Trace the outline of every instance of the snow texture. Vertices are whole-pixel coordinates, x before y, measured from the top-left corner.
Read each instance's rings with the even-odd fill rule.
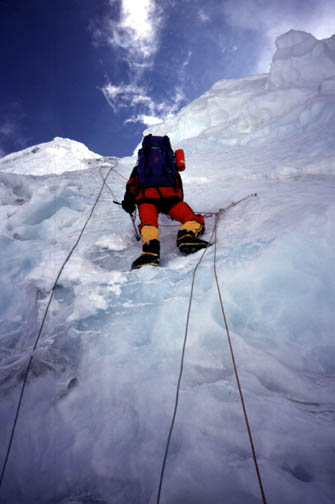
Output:
[[[0,463],[4,460],[24,375],[57,274],[76,241],[107,174],[112,169],[92,218],[58,281],[31,368],[0,494],[1,504],[155,504],[160,472],[174,405],[193,272],[201,253],[181,257],[174,243],[179,224],[160,216],[162,252],[161,267],[129,271],[130,264],[141,251],[129,218],[112,199],[122,200],[125,182],[136,158],[103,158],[73,140],[57,139],[0,159]],[[164,123],[146,131],[170,136],[174,148],[185,148],[187,168],[183,175],[186,201],[198,212],[214,212],[252,193],[259,194],[224,212],[217,227],[217,269],[228,322],[267,501],[272,504],[334,504],[335,488],[334,384],[335,378],[334,310],[335,176],[335,39],[317,41],[312,35],[292,30],[278,38],[270,74],[217,82],[213,88]],[[257,504],[261,499],[213,274],[214,247],[209,249],[197,271],[179,403],[161,494],[161,504]],[[205,239],[210,237],[215,219],[207,216]]]

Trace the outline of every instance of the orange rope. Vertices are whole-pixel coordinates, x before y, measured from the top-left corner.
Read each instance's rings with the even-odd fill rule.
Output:
[[[179,401],[179,395],[180,389],[184,366],[185,353],[188,334],[188,330],[190,317],[191,307],[193,299],[193,294],[195,279],[196,272],[204,256],[208,249],[209,243],[202,253],[193,271],[190,295],[188,309],[187,313],[186,322],[182,352],[180,365],[180,369],[177,386],[176,392],[174,409],[171,422],[164,454],[160,476],[160,478],[156,504],[159,504],[160,502],[161,493],[165,470],[172,434],[176,418]]]
[[[263,504],[266,504],[266,500],[256,454],[253,438],[249,422],[244,399],[237,368],[237,365],[234,353],[229,329],[222,299],[222,297],[218,279],[216,267],[216,256],[217,234],[217,226],[220,215],[220,211],[215,215],[214,236],[214,272],[218,293],[223,317],[228,340],[231,355],[234,369],[235,376],[239,392],[242,407],[244,416],[249,438],[253,458],[256,471],[261,494]]]
[[[263,504],[267,504],[266,500],[254,445],[253,438],[249,422],[242,390],[239,378],[238,372],[228,325],[225,313],[217,275],[216,264],[217,228],[220,215],[232,207],[249,198],[258,194],[251,194],[236,202],[233,202],[225,208],[220,209],[216,212],[208,213],[207,216],[215,216],[215,224],[209,242],[214,238],[214,261],[213,265],[219,298],[227,335],[237,384],[240,396],[243,411],[248,433],[253,458],[259,485]],[[184,367],[184,363],[188,332],[190,314],[193,297],[195,278],[196,272],[202,260],[208,249],[210,242],[201,255],[193,271],[189,304],[187,313],[185,330],[179,374],[176,393],[174,409],[169,431],[161,469],[159,485],[156,504],[160,503],[161,494],[165,471],[168,454],[172,435],[177,413],[179,401],[179,395]]]

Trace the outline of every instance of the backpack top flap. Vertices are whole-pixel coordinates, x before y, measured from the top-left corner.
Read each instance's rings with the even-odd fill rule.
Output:
[[[160,187],[175,186],[176,182],[177,170],[175,162],[174,155],[168,136],[163,137],[159,136],[147,135],[143,140],[142,147],[139,151],[138,156],[138,161],[137,170],[140,186],[145,188],[152,187]]]

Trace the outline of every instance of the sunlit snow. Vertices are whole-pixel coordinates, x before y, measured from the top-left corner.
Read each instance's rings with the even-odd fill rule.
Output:
[[[175,245],[178,224],[161,215],[161,267],[128,271],[140,251],[129,216],[112,199],[122,200],[125,183],[136,158],[103,158],[73,140],[58,138],[0,159],[0,395],[0,464],[4,461],[25,372],[57,274],[74,245],[88,217],[108,170],[113,167],[91,220],[58,281],[31,368],[0,493],[1,504],[156,504],[160,472],[174,405],[193,272],[201,253],[181,257]],[[198,212],[215,212],[253,192],[258,194],[223,213],[217,227],[217,271],[262,479],[268,504],[334,504],[335,495],[335,346],[334,342],[335,304],[334,266],[335,262],[335,37],[321,41],[303,32],[291,31],[278,38],[270,74],[221,82],[164,123],[147,131],[170,136],[173,147],[185,149],[187,167],[183,175],[185,199]],[[254,504],[262,502],[236,382],[213,273],[214,246],[209,248],[197,271],[178,410],[166,466],[161,497],[161,504]],[[215,218],[207,216],[205,238],[210,238]]]

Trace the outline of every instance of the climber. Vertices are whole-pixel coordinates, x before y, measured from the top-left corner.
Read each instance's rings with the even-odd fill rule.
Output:
[[[185,169],[184,151],[180,148],[174,154],[168,136],[154,136],[150,134],[144,137],[141,148],[138,152],[137,164],[134,168],[126,185],[126,190],[122,204],[122,208],[132,216],[137,204],[141,223],[138,228],[141,234],[143,249],[142,254],[132,263],[132,269],[140,268],[145,265],[159,266],[160,257],[160,238],[158,226],[158,213],[163,213],[182,223],[177,235],[177,245],[182,253],[187,254],[195,252],[208,246],[208,242],[202,240],[197,237],[204,232],[205,224],[203,216],[195,213],[183,199],[183,191],[182,182],[179,172]]]

